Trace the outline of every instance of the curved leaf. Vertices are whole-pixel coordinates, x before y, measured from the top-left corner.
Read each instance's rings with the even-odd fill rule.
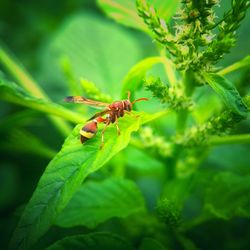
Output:
[[[65,249],[66,250],[71,249],[78,250],[132,250],[136,250],[128,242],[128,241],[114,234],[108,233],[93,233],[89,234],[83,235],[70,236],[58,241],[46,249],[49,250],[61,250]]]
[[[127,74],[123,81],[121,97],[124,98],[126,98],[128,90],[129,91],[133,92],[137,89],[141,87],[143,78],[145,77],[147,71],[154,65],[159,63],[163,63],[163,59],[160,57],[150,57],[141,61],[131,68],[131,69]]]
[[[218,95],[222,98],[224,102],[228,107],[230,109],[235,113],[238,114],[243,117],[246,117],[248,112],[246,105],[243,102],[241,97],[239,93],[233,84],[229,81],[223,77],[217,74],[211,73],[205,73],[204,76],[205,79],[208,83]]]
[[[147,28],[143,21],[138,16],[136,7],[135,0],[98,0],[99,5],[108,16],[112,18],[119,23],[123,24],[124,25],[142,30],[146,32],[147,32]],[[161,18],[162,18],[168,22],[170,19],[175,13],[179,5],[179,1],[177,0],[164,0],[166,1],[158,0],[148,0],[148,2],[154,6],[157,10]]]
[[[49,164],[41,178],[35,191],[24,212],[14,233],[11,243],[11,249],[27,249],[39,239],[49,228],[56,220],[57,217],[66,206],[69,201],[80,186],[84,179],[91,173],[97,170],[110,160],[113,156],[126,147],[129,142],[131,133],[138,130],[140,124],[156,118],[163,113],[157,113],[153,115],[149,115],[144,113],[138,113],[139,117],[136,118],[128,115],[119,120],[119,125],[121,132],[120,136],[117,136],[116,128],[112,125],[106,130],[104,147],[100,150],[101,138],[101,132],[98,132],[96,136],[82,145],[79,141],[79,131],[83,125],[77,125],[70,136],[66,140],[61,150]]]
[[[212,181],[207,190],[205,198],[205,210],[208,211],[217,217],[228,220],[229,219],[236,216],[240,216],[250,218],[250,199],[249,195],[250,191],[250,176],[239,176],[229,172],[225,172],[217,175]]]
[[[90,181],[83,185],[81,187],[74,196],[67,206],[59,216],[56,224],[63,227],[70,227],[79,225],[83,225],[90,228],[94,228],[100,223],[105,221],[113,217],[119,217],[124,218],[136,212],[142,212],[145,208],[143,197],[138,188],[132,181],[119,178],[111,178],[101,182]]]

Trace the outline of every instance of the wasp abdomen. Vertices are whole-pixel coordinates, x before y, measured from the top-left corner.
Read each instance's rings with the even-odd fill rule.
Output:
[[[97,131],[97,123],[96,121],[92,121],[88,123],[80,130],[80,137],[81,143],[83,143],[95,136],[95,135]]]

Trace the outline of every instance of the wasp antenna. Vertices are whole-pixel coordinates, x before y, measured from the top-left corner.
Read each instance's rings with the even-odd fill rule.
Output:
[[[135,99],[132,103],[131,101],[132,106],[135,102],[142,101],[148,101],[150,99],[146,98],[140,98],[136,100]]]

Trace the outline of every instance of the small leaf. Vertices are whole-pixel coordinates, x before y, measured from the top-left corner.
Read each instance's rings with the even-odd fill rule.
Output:
[[[241,176],[228,172],[224,172],[226,173],[221,173],[215,176],[211,183],[207,189],[205,199],[205,210],[211,213],[217,217],[227,220],[233,217],[238,216],[250,218],[250,195],[249,197],[250,189],[250,176]]]
[[[133,246],[129,244],[127,240],[118,236],[114,234],[108,233],[90,233],[92,234],[80,235],[70,236],[58,241],[46,249],[49,250],[66,250],[71,249],[78,250],[134,250],[136,249]]]
[[[238,114],[243,117],[246,117],[248,111],[246,105],[244,104],[242,99],[239,93],[233,84],[229,81],[223,77],[217,74],[211,73],[204,73],[204,78],[217,94],[222,98],[224,102],[228,107],[230,109],[235,113]]]
[[[94,83],[86,79],[80,79],[80,83],[84,93],[88,98],[96,100],[103,102],[110,103],[112,102],[112,100],[111,96],[103,93],[98,89]]]
[[[81,225],[91,228],[95,227],[100,223],[105,221],[113,217],[125,218],[131,214],[138,212],[142,212],[145,208],[143,197],[136,185],[130,180],[114,178],[111,178],[101,182],[90,181],[81,186],[80,190],[75,194],[67,206],[59,216],[57,220],[57,225],[64,227],[69,227]]]
[[[79,132],[83,125],[76,126],[71,135],[66,140],[61,150],[48,165],[38,184],[36,189],[24,212],[14,233],[10,247],[12,249],[27,249],[39,239],[50,227],[55,222],[57,217],[66,206],[74,194],[79,188],[85,178],[91,173],[97,170],[110,160],[113,156],[126,147],[129,142],[130,138],[132,132],[138,130],[140,124],[147,122],[160,116],[163,112],[150,115],[143,113],[137,113],[140,117],[126,116],[119,120],[119,125],[121,132],[120,136],[117,136],[117,132],[115,127],[111,126],[106,130],[104,147],[100,150],[101,138],[101,132],[98,132],[96,136],[82,145],[79,140]]]
[[[112,18],[119,23],[120,23],[124,25],[142,30],[146,32],[147,32],[147,27],[139,17],[137,13],[136,7],[135,0],[98,0],[99,5],[108,16]],[[159,14],[159,16],[168,22],[170,19],[175,13],[179,5],[179,1],[173,0],[168,0],[164,1],[160,0],[149,0],[148,2],[154,6],[157,10]]]
[[[124,98],[127,96],[127,92],[129,91],[133,92],[138,89],[142,86],[142,81],[145,76],[147,71],[154,65],[160,63],[164,63],[162,58],[160,57],[150,57],[141,61],[131,68],[131,69],[126,76],[123,81],[121,97]]]

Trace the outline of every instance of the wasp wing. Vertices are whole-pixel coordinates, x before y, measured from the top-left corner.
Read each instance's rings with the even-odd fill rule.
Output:
[[[87,120],[88,121],[92,120],[96,118],[104,115],[110,112],[112,110],[108,109],[106,109],[102,111],[97,113]]]
[[[85,104],[90,106],[99,107],[108,107],[109,105],[109,103],[106,103],[102,102],[89,99],[86,98],[81,96],[69,96],[64,99],[65,102],[78,103]]]

